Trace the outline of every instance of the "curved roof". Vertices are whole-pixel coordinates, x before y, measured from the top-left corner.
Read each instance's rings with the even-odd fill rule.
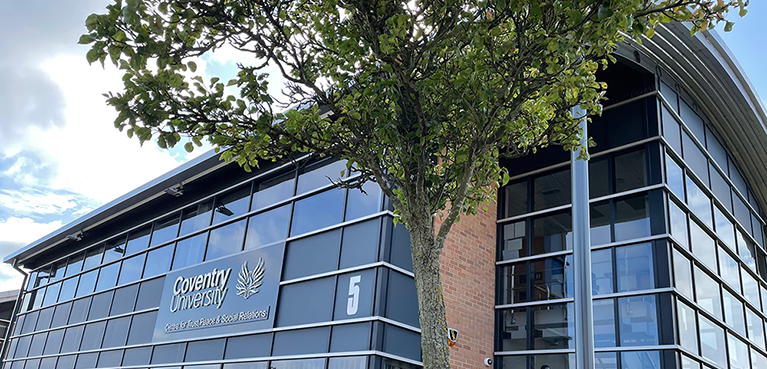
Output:
[[[716,32],[700,32],[691,37],[689,28],[679,23],[659,25],[654,37],[642,40],[642,45],[634,44],[635,48],[651,57],[670,74],[698,105],[709,119],[712,126],[716,129],[742,170],[762,208],[767,204],[767,115],[761,101],[743,70],[721,38]]]

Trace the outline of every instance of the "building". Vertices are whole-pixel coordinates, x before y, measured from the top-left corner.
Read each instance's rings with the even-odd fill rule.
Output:
[[[0,292],[0,338],[0,347],[4,347],[6,341],[5,340],[9,325],[14,312],[14,308],[19,294],[19,290],[8,291]],[[0,352],[5,352],[4,350]]]
[[[299,169],[292,164],[274,164],[250,174],[209,154],[180,167],[5,258],[6,262],[31,270],[11,337],[3,369],[77,369],[90,368],[299,369],[416,368],[421,365],[417,308],[407,230],[392,224],[391,204],[373,184],[365,192],[337,189],[325,179],[339,174],[343,163],[309,158]],[[594,118],[589,131],[597,143],[590,162],[591,244],[597,369],[767,368],[765,337],[767,298],[763,208],[767,202],[767,117],[747,80],[715,34],[691,36],[683,25],[661,26],[654,38],[639,45],[627,42],[616,52],[619,62],[600,75],[610,86],[603,117]],[[464,219],[451,232],[442,260],[449,325],[461,332],[451,354],[454,368],[482,368],[487,357],[495,368],[574,368],[573,277],[570,154],[552,147],[529,157],[506,162],[513,180],[499,191],[498,207]]]

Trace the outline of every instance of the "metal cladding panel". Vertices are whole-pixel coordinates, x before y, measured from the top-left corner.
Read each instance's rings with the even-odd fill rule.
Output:
[[[273,328],[284,250],[284,242],[214,260],[169,273],[166,277],[159,311],[153,335],[153,342],[157,342]]]

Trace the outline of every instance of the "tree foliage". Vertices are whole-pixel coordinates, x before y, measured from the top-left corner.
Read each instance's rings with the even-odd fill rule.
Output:
[[[349,159],[349,169],[360,174],[356,183],[375,181],[391,199],[413,238],[413,258],[420,303],[424,363],[428,367],[447,367],[446,327],[438,261],[448,231],[462,213],[475,213],[482,202],[494,199],[494,185],[508,178],[498,163],[501,157],[518,157],[550,145],[561,145],[568,149],[579,146],[580,132],[570,110],[578,104],[592,115],[601,113],[600,101],[606,86],[595,79],[596,70],[609,64],[617,44],[625,38],[651,37],[659,24],[671,21],[689,21],[692,33],[725,23],[725,31],[733,26],[724,16],[733,9],[744,15],[747,0],[482,0],[413,0],[117,0],[102,14],[93,14],[84,21],[88,30],[79,43],[92,44],[86,60],[114,63],[123,73],[124,91],[107,94],[107,102],[119,111],[114,126],[141,141],[155,140],[165,149],[182,142],[189,152],[206,139],[224,151],[222,157],[239,162],[247,171],[263,160],[275,160],[301,151]],[[239,64],[237,77],[228,81],[196,77],[196,58],[227,46],[250,56],[256,62]],[[267,66],[278,69],[287,82],[284,107],[268,94]],[[443,210],[446,218],[439,229],[433,229],[432,216]]]

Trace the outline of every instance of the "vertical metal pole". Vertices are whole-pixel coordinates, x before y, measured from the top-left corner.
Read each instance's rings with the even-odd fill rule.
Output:
[[[575,337],[573,337],[575,344],[575,359],[577,369],[595,369],[593,330],[592,282],[591,271],[590,222],[588,167],[588,160],[577,160],[581,150],[571,153],[572,203],[574,270],[574,311]],[[581,117],[580,126],[583,136],[581,143],[586,148],[588,139],[586,111],[578,107],[572,110],[573,117]]]

